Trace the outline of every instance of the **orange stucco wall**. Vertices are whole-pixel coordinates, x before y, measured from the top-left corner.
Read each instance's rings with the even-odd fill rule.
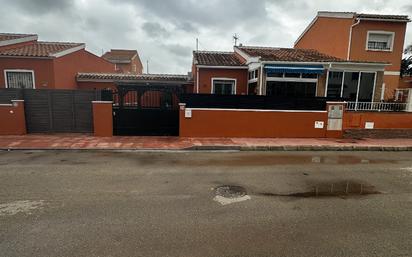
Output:
[[[26,134],[25,114],[24,109],[24,101],[12,101],[12,104],[4,104],[0,105],[0,135],[21,135]]]
[[[348,43],[349,39],[350,27],[353,23],[353,19],[331,18],[319,17],[310,29],[310,30],[306,32],[304,36],[295,44],[295,48],[306,49],[316,49],[321,52],[338,57],[346,59],[347,55]]]
[[[343,125],[344,129],[360,129],[365,128],[365,122],[374,122],[374,129],[412,129],[412,113],[395,113],[373,112],[346,112],[344,117],[344,123]]]
[[[212,90],[212,78],[225,78],[236,79],[236,94],[242,94],[246,95],[247,93],[248,73],[248,69],[221,69],[217,68],[213,69],[209,68],[199,68],[199,93],[210,94]],[[196,94],[197,86],[197,73],[195,71],[194,75],[194,89]],[[194,69],[196,71],[195,66]]]
[[[412,76],[405,76],[402,78],[401,79],[400,83],[399,88],[412,88]]]
[[[85,50],[80,50],[75,52],[55,59],[29,58],[0,58],[0,88],[4,88],[6,85],[4,75],[4,70],[10,69],[31,70],[34,72],[35,84],[36,89],[77,89],[76,74],[79,72],[114,72],[114,65],[99,57],[92,54]]]
[[[54,68],[52,59],[27,58],[0,58],[0,88],[5,88],[6,84],[4,74],[4,70],[11,69],[17,69],[30,70],[34,71],[35,85],[36,89],[53,89],[55,84],[54,75]]]
[[[389,75],[385,76],[384,74],[383,79],[384,84],[385,82],[385,88],[384,99],[386,100],[390,100],[394,98],[396,89],[400,87],[401,82],[400,80],[400,76]],[[375,93],[379,93],[381,92],[377,92]]]
[[[321,138],[326,136],[327,112],[288,112],[270,111],[266,112],[248,111],[218,110],[192,110],[192,118],[185,118],[185,111],[180,109],[180,136],[185,137],[240,137],[263,138],[289,137],[308,138]],[[324,129],[314,129],[315,121],[324,121],[325,125]]]
[[[385,71],[400,71],[400,65],[402,57],[403,48],[404,44],[406,27],[406,23],[396,22],[388,22],[366,21],[362,20],[359,25],[355,26],[352,33],[352,44],[350,56],[350,59],[355,60],[371,61],[380,62],[387,62],[392,65],[386,67]],[[370,51],[366,50],[367,34],[368,31],[380,31],[395,32],[395,36],[394,40],[393,51]]]
[[[77,85],[76,78],[76,74],[79,72],[115,72],[114,64],[111,63],[83,49],[56,59],[54,59],[54,64],[55,82],[56,88],[65,89],[76,89]]]
[[[94,132],[94,136],[103,137],[109,137],[113,136],[113,121],[112,102],[93,102],[93,120]]]

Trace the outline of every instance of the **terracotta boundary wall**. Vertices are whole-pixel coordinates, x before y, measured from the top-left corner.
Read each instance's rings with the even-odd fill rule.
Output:
[[[299,111],[265,110],[218,109],[192,108],[186,108],[181,104],[180,113],[180,137],[238,137],[261,138],[285,138],[289,137],[302,138],[323,138],[327,136],[326,125],[328,119],[328,115],[326,111]],[[322,128],[315,128],[315,123],[319,124],[319,122],[324,124]]]
[[[373,129],[412,129],[412,112],[345,112],[343,128],[344,130],[351,129],[365,129],[366,122],[373,122]]]
[[[92,101],[93,107],[93,118],[94,136],[101,137],[109,137],[113,136],[113,113],[112,106],[113,102],[111,101]]]
[[[11,100],[11,104],[0,104],[0,135],[22,135],[26,134],[26,126],[25,117],[24,104],[24,100]]]

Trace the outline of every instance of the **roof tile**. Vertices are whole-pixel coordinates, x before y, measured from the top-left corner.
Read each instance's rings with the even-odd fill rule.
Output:
[[[116,49],[112,49],[101,56],[103,58],[111,62],[122,62],[120,63],[126,62],[130,62],[134,56],[138,54],[137,50],[132,50]]]
[[[245,60],[243,60],[239,57],[234,52],[230,52],[200,51],[194,51],[193,54],[194,60],[197,65],[214,66],[245,66]]]
[[[77,81],[90,81],[97,80],[101,81],[101,80],[109,82],[118,81],[125,81],[123,82],[132,81],[161,81],[168,82],[166,81],[183,82],[190,82],[190,79],[188,75],[166,74],[134,74],[112,73],[77,73]]]
[[[342,59],[332,56],[324,54],[312,49],[305,49],[285,48],[265,47],[243,46],[236,47],[241,50],[247,54],[252,57],[260,57],[260,61],[279,61],[302,62],[343,62],[347,60]]]
[[[4,56],[35,57],[53,57],[54,54],[80,46],[85,45],[81,43],[52,42],[39,41],[34,43],[15,47],[6,49],[0,50],[0,56]]]

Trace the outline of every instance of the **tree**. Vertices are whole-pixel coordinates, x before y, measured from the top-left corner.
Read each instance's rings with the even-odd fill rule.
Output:
[[[404,51],[405,56],[402,60],[401,65],[401,76],[412,76],[412,45],[409,45]]]

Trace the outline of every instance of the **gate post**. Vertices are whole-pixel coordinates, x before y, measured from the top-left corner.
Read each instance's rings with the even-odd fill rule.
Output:
[[[94,136],[103,137],[112,137],[113,135],[113,112],[112,108],[113,102],[111,101],[92,101],[93,107],[93,118]]]

